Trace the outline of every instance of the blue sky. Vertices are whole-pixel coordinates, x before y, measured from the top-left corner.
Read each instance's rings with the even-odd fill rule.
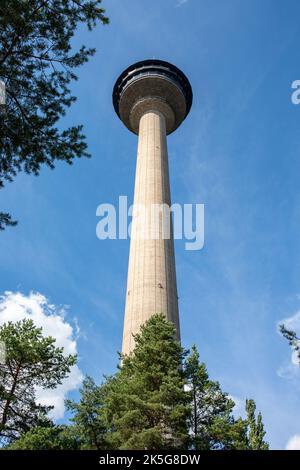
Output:
[[[77,341],[80,369],[100,380],[102,374],[114,371],[121,342],[129,244],[128,240],[97,240],[96,235],[96,207],[103,202],[117,204],[119,195],[127,195],[132,202],[137,139],[124,127],[115,114],[111,102],[111,93],[115,80],[122,70],[135,61],[154,57],[172,62],[186,73],[193,87],[194,101],[190,115],[178,130],[168,138],[172,202],[205,204],[205,247],[200,251],[185,251],[183,241],[176,241],[176,257],[182,336],[184,346],[196,343],[212,377],[219,380],[225,390],[240,401],[248,397],[254,398],[263,414],[269,440],[273,448],[284,448],[291,437],[300,434],[300,379],[296,367],[292,366],[288,346],[276,331],[277,322],[285,318],[296,318],[300,307],[300,252],[299,247],[300,195],[299,189],[300,151],[299,129],[300,107],[291,103],[291,82],[300,78],[299,61],[299,2],[272,0],[163,0],[105,0],[103,4],[111,21],[108,27],[100,26],[90,34],[82,27],[74,40],[74,46],[84,43],[97,48],[96,56],[79,70],[79,80],[72,88],[78,98],[61,125],[83,122],[92,158],[79,160],[71,167],[59,163],[54,171],[44,168],[39,177],[20,175],[1,192],[1,209],[10,211],[20,224],[0,234],[0,291],[39,292],[56,305],[68,305],[68,322],[76,317],[81,333]]]

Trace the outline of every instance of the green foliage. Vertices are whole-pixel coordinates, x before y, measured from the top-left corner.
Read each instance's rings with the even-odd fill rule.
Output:
[[[218,382],[210,380],[205,364],[199,361],[199,354],[195,346],[193,346],[190,354],[185,363],[185,371],[187,380],[191,406],[191,412],[189,420],[189,427],[191,431],[191,444],[192,448],[201,450],[218,449],[246,449],[246,425],[241,419],[235,420],[232,415],[232,410],[234,406],[234,402],[222,391]]]
[[[56,340],[51,337],[42,337],[42,328],[37,328],[31,320],[25,319],[16,323],[8,322],[0,327],[0,341],[4,343],[6,351],[5,363],[0,363],[0,406],[1,410],[0,423],[0,436],[3,442],[9,442],[35,426],[50,424],[47,415],[49,408],[36,403],[35,396],[35,386],[46,388],[54,388],[70,373],[70,367],[76,363],[76,357],[71,355],[64,357],[62,348],[56,348],[54,344]]]
[[[246,402],[247,421],[248,427],[248,448],[251,450],[268,450],[269,446],[267,442],[264,441],[265,432],[261,413],[259,413],[257,419],[255,418],[256,405],[253,399],[247,399]]]
[[[206,449],[217,450],[244,450],[248,449],[247,444],[247,423],[241,418],[235,419],[232,414],[228,413],[222,416],[215,416],[209,428],[210,442],[210,446]]]
[[[122,365],[119,371],[110,382],[108,393],[105,402],[105,409],[108,432],[107,440],[112,448],[123,449],[159,449],[182,448],[186,447],[188,439],[187,418],[189,411],[184,385],[185,381],[182,366],[182,361],[185,354],[178,341],[174,339],[175,333],[173,324],[165,320],[164,315],[155,315],[145,324],[141,328],[140,333],[135,336],[135,349],[131,355],[122,357]]]
[[[200,362],[197,349],[194,345],[187,359],[187,353],[174,338],[174,326],[161,315],[155,315],[142,326],[139,334],[135,336],[135,348],[130,356],[121,356],[122,361],[118,372],[99,387],[89,377],[85,380],[81,392],[81,399],[79,403],[69,402],[69,408],[73,413],[73,428],[81,440],[82,449],[172,449],[189,448],[201,450],[241,450],[258,448],[267,450],[268,446],[263,440],[264,433],[261,415],[255,421],[255,405],[253,400],[246,402],[252,406],[253,413],[250,419],[235,418],[232,413],[234,402],[221,389],[219,383],[210,380],[205,364]]]
[[[8,450],[79,450],[79,441],[71,426],[49,426],[47,427],[36,427],[21,435],[19,439],[15,441],[10,445],[5,448]]]
[[[80,442],[81,449],[108,449],[108,443],[106,439],[107,431],[105,417],[103,412],[104,406],[104,402],[109,386],[110,380],[107,379],[106,383],[101,386],[97,386],[91,377],[86,377],[80,391],[80,399],[79,403],[69,400],[66,401],[67,408],[74,414],[71,420],[73,424],[73,430]]]
[[[300,338],[296,336],[296,332],[289,330],[282,324],[279,327],[280,333],[288,340],[289,344],[294,352],[296,352],[300,365]]]
[[[152,316],[141,328],[140,333],[135,336],[135,350],[128,356],[121,356],[121,363],[116,374],[105,379],[104,383],[98,387],[91,377],[86,377],[81,388],[79,403],[69,400],[65,403],[72,414],[71,426],[55,426],[45,420],[46,410],[33,408],[32,414],[34,418],[30,426],[26,428],[28,416],[24,416],[23,425],[12,438],[20,437],[9,445],[8,449],[45,449],[50,450],[69,449],[152,450],[175,449],[222,450],[268,449],[268,445],[264,440],[265,433],[260,412],[255,418],[256,405],[253,400],[246,400],[247,419],[235,418],[232,412],[235,403],[222,391],[219,383],[210,380],[205,364],[200,362],[197,348],[193,346],[190,354],[182,348],[175,338],[174,325],[166,320],[163,314]],[[54,387],[68,371],[70,363],[61,364],[61,350],[54,350],[52,338],[41,339],[40,331],[27,320],[16,326],[9,324],[0,330],[0,340],[4,339],[8,345],[8,358],[15,368],[21,357],[25,368],[34,373],[25,376],[24,388],[20,387],[21,394],[26,394],[29,376],[36,377],[34,383]],[[17,401],[11,400],[10,407],[13,412]],[[40,411],[44,421],[37,419],[36,411]],[[10,388],[7,392],[0,392],[7,401]],[[13,423],[13,413],[7,422]],[[6,437],[11,429],[6,425]],[[70,356],[71,364],[76,360]]]
[[[72,126],[62,131],[57,126],[59,119],[65,115],[66,110],[76,99],[70,93],[70,83],[77,78],[74,69],[86,62],[94,53],[96,49],[88,49],[83,45],[76,52],[71,49],[71,41],[80,24],[85,24],[90,31],[99,21],[105,24],[109,21],[104,15],[104,11],[100,6],[102,0],[2,0],[0,7],[0,79],[6,86],[6,106],[1,108],[0,139],[0,189],[6,180],[11,181],[19,170],[38,175],[43,163],[54,169],[56,160],[61,160],[71,164],[75,157],[88,156],[86,144],[81,125]],[[12,225],[10,218],[4,212],[0,220],[1,229],[7,224]]]

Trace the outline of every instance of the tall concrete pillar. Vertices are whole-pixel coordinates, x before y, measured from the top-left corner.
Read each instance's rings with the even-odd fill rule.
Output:
[[[134,202],[128,271],[122,353],[129,354],[134,348],[134,336],[139,330],[141,325],[156,313],[162,313],[175,324],[178,340],[180,334],[172,221],[168,209],[171,205],[167,145],[166,136],[177,128],[188,113],[192,102],[192,91],[189,83],[184,74],[172,65],[162,61],[152,60],[138,63],[126,69],[116,82],[113,95],[113,101],[117,113],[127,127],[138,135],[138,148],[135,179]]]

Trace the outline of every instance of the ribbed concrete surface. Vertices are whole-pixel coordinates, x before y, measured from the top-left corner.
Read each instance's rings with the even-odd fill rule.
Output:
[[[178,305],[172,226],[170,239],[163,239],[161,223],[160,225],[157,239],[145,238],[143,231],[145,220],[137,214],[133,215],[128,272],[122,353],[127,355],[134,348],[134,339],[132,335],[138,332],[141,325],[155,313],[162,313],[175,324],[178,336],[180,339]],[[170,192],[165,118],[160,112],[153,110],[143,115],[140,120],[134,198],[134,206],[141,204],[147,208],[149,215],[152,204],[166,204],[170,206]]]

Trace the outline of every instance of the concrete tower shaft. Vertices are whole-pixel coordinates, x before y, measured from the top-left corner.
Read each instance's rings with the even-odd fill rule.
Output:
[[[167,207],[171,206],[167,144],[166,136],[177,128],[189,112],[192,101],[192,92],[189,82],[182,72],[172,65],[162,61],[143,61],[130,67],[120,76],[116,83],[113,94],[113,102],[117,113],[127,127],[138,135],[138,145],[134,197],[134,202],[128,272],[122,353],[129,354],[134,347],[134,336],[139,330],[141,325],[156,313],[162,313],[175,324],[178,340],[180,334],[172,220],[170,220],[170,236],[166,236],[163,230],[165,219],[164,214],[160,215],[158,226],[153,227],[153,219],[145,232],[145,218],[141,216],[140,207],[144,208],[148,216],[153,213],[153,208]]]

